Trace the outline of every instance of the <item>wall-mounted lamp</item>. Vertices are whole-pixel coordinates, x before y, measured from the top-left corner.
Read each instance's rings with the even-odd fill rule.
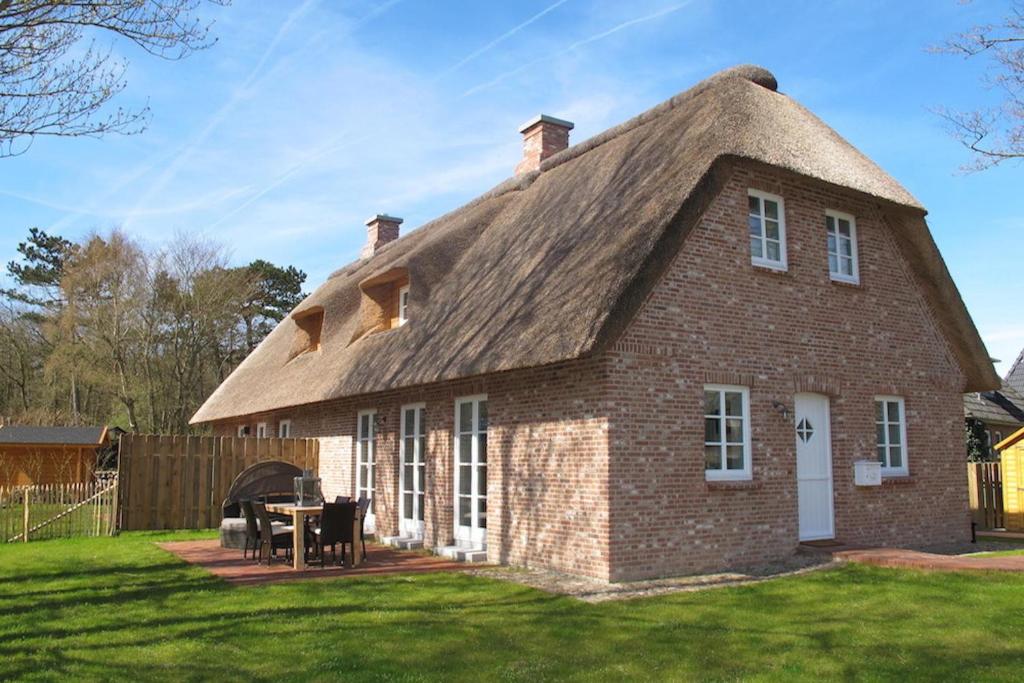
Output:
[[[789,411],[788,407],[784,404],[778,401],[773,401],[772,406],[774,409],[782,415],[784,419],[788,419],[789,415]]]
[[[376,432],[381,431],[386,423],[386,417],[379,414],[374,415],[374,431]]]

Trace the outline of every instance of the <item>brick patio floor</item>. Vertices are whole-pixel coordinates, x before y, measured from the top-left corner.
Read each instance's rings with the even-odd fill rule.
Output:
[[[324,578],[361,577],[385,575],[467,570],[471,566],[443,558],[409,551],[402,551],[375,544],[367,544],[367,560],[354,569],[331,565],[326,567],[312,566],[301,572],[293,570],[290,563],[283,560],[283,554],[269,565],[260,565],[249,559],[243,560],[241,550],[220,548],[219,540],[198,541],[165,542],[156,544],[189,563],[202,567],[211,573],[234,585],[252,585],[288,581]]]
[[[831,555],[836,560],[893,568],[908,568],[941,571],[1024,571],[1024,555],[1014,556],[998,556],[992,557],[964,555],[948,555],[895,548],[854,547],[835,543],[831,545],[808,543],[803,545]]]

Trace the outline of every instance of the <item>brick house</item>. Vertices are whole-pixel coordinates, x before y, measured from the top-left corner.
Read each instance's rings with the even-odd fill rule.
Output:
[[[628,580],[763,563],[791,555],[801,540],[835,538],[850,542],[925,546],[969,535],[963,440],[963,393],[999,386],[992,364],[927,229],[924,210],[906,190],[799,104],[779,92],[771,72],[748,66],[726,70],[615,128],[569,148],[571,123],[543,115],[523,125],[524,155],[513,177],[466,205],[398,239],[399,218],[371,218],[364,257],[336,272],[277,327],[192,418],[221,434],[274,433],[320,437],[324,493],[373,496],[373,523],[380,536],[413,538],[449,554],[485,554],[490,562],[542,567],[611,580]],[[855,486],[853,462],[881,459],[883,485]]]

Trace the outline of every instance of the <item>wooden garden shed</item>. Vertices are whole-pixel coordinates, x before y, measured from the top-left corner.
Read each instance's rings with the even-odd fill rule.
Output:
[[[1002,481],[1005,516],[1005,526],[1008,531],[1024,532],[1024,428],[1021,428],[994,446],[1001,454]]]
[[[95,468],[98,451],[108,445],[109,437],[107,428],[102,426],[67,427],[8,425],[0,427],[0,487],[5,487],[35,484],[70,483],[90,481]]]

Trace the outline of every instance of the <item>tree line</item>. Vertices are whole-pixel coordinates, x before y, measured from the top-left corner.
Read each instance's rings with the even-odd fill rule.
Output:
[[[241,267],[232,267],[222,245],[190,236],[178,236],[160,249],[145,248],[121,231],[90,235],[77,243],[35,227],[17,248],[19,258],[6,266],[11,286],[0,291],[0,415],[24,424],[113,424],[132,432],[187,433],[189,418],[212,391],[304,297],[302,287],[307,275],[293,266],[281,267],[260,259]]]

